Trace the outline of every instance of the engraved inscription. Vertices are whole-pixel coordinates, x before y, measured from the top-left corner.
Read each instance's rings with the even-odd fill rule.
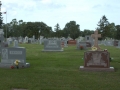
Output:
[[[6,49],[2,49],[2,59],[8,59],[8,50]]]
[[[57,41],[55,40],[49,40],[48,45],[47,43],[46,48],[58,48],[60,46],[57,45]]]
[[[103,65],[105,68],[107,65],[107,64],[103,59],[101,53],[100,53],[96,52],[98,53],[93,53],[90,55],[90,53],[88,53],[86,54],[91,56],[90,57],[89,61],[87,62],[87,66],[96,65]],[[87,59],[87,56],[84,57]]]
[[[57,45],[57,41],[54,40],[50,40],[48,43],[48,45]]]
[[[9,54],[22,54],[22,51],[9,51]]]

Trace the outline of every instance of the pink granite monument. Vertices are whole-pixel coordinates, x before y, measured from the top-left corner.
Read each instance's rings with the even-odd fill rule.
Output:
[[[100,48],[98,45],[98,38],[102,36],[101,35],[100,33],[99,35],[97,29],[94,34],[93,34],[90,36],[94,38],[94,47],[97,48],[95,51],[91,50],[84,52],[84,66],[80,66],[80,70],[89,71],[114,71],[114,67],[110,67],[110,59],[109,61],[110,57],[110,53],[107,51],[105,51],[101,49]]]

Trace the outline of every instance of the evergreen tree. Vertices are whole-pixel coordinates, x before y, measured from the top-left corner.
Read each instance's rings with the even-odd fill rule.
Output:
[[[109,23],[108,20],[104,14],[98,23],[97,26],[98,26],[97,29],[98,31],[101,35],[104,40],[107,36],[109,31],[109,26],[108,28]]]

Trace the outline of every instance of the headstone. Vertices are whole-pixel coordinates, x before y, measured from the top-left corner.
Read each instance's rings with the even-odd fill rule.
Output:
[[[14,46],[12,47],[19,47],[18,42],[17,40],[14,40]]]
[[[93,42],[93,37],[92,39],[91,35],[86,35],[85,37],[85,41],[92,42]]]
[[[11,68],[9,67],[14,66],[14,64],[15,60],[19,60],[20,61],[19,68],[29,67],[31,65],[28,63],[26,63],[26,49],[23,47],[16,48],[12,47],[8,47],[10,48],[2,48],[1,52],[2,50],[1,55],[1,60],[0,67],[3,68]]]
[[[43,42],[43,36],[40,36],[39,41],[40,44],[44,43]]]
[[[44,40],[44,50],[41,51],[63,51],[62,47],[61,46],[61,41],[60,40],[52,39],[48,39]]]
[[[84,57],[85,63],[84,67],[88,67],[89,69],[89,67],[100,68],[109,68],[110,66],[109,62],[109,58],[110,56],[108,52],[102,51],[87,51],[87,53],[86,51],[84,55],[86,55]]]
[[[120,48],[120,41],[118,41],[118,45],[117,48]]]
[[[24,42],[27,43],[28,43],[28,37],[26,35]]]
[[[86,42],[86,47],[92,47],[92,43],[90,42]]]
[[[79,39],[79,41],[83,41],[84,39],[85,38],[80,36]]]
[[[11,68],[11,66],[14,67],[12,66],[16,67],[15,66],[14,64],[15,60],[20,60],[19,68],[27,67],[31,65],[28,63],[26,63],[26,49],[22,47],[17,47],[18,46],[17,43],[19,42],[15,41],[14,45],[15,47],[8,47],[8,46],[7,42],[2,41],[3,39],[5,37],[2,37],[2,39],[0,38],[2,42],[0,45],[1,45],[1,51],[0,49],[1,53],[1,57],[0,68]]]
[[[106,40],[105,42],[105,46],[113,46],[113,41],[111,40]]]
[[[71,45],[76,45],[77,41],[75,40],[68,40],[68,44]]]
[[[67,41],[69,40],[65,39],[64,42],[64,47],[68,47]]]
[[[33,39],[35,42],[35,35],[33,35]]]
[[[92,39],[91,35],[86,35],[85,38],[85,42],[86,40],[87,47],[89,47],[93,46],[93,37]]]
[[[8,38],[7,39],[8,45],[11,45],[12,43],[12,38],[10,37]]]
[[[120,42],[118,40],[114,40],[114,46],[118,46],[118,42]]]
[[[87,49],[86,44],[86,42],[78,42],[77,45],[77,49],[80,50],[86,50]]]
[[[98,45],[98,37],[101,37],[100,33],[99,35],[98,32],[96,29],[95,34],[92,34],[92,36],[95,40],[94,41],[94,48],[98,48],[97,49],[93,51],[94,50],[91,50],[84,52],[84,66],[80,66],[80,69],[86,71],[114,71],[114,67],[110,67],[110,53],[107,51],[101,50]]]
[[[35,39],[33,42],[33,38],[29,38],[28,41],[29,45],[30,44],[35,42]]]
[[[2,47],[8,47],[8,42],[5,42],[3,41]]]
[[[101,45],[105,45],[105,40],[102,40],[101,43]]]
[[[18,40],[20,44],[23,42],[23,38],[20,36]]]
[[[59,40],[61,40],[61,43],[62,47],[68,47],[67,41],[69,41],[63,37]]]

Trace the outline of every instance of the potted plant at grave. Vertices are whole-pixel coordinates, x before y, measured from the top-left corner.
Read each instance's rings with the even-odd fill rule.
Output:
[[[80,46],[80,50],[83,50],[83,46]]]

